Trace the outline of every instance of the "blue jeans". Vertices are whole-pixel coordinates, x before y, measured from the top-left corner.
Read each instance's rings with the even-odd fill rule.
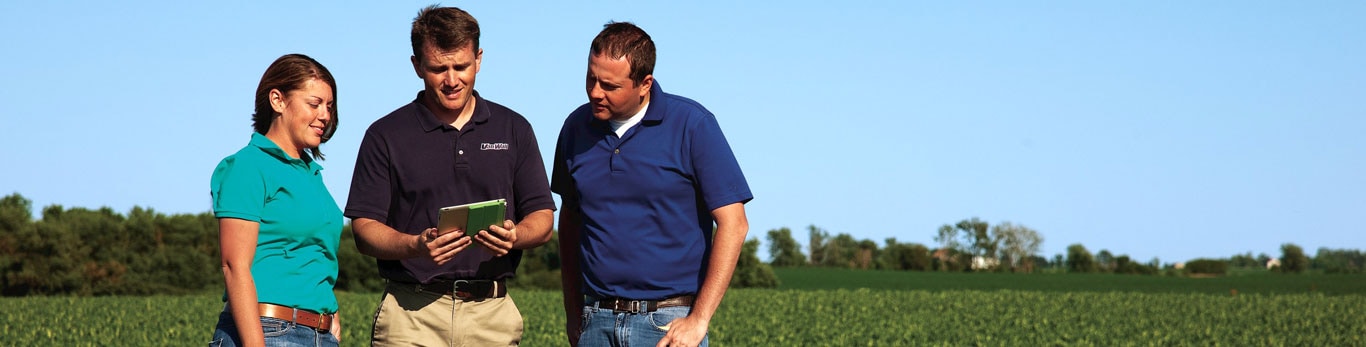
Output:
[[[661,308],[653,312],[641,313],[623,313],[591,306],[591,297],[583,310],[582,325],[579,346],[591,347],[602,346],[629,347],[654,347],[668,332],[662,328],[674,320],[685,317],[691,311],[691,307],[684,306]],[[709,337],[704,337],[699,347],[709,346]]]
[[[261,323],[264,333],[265,345],[269,347],[292,347],[299,346],[322,347],[337,347],[339,343],[334,335],[326,331],[318,331],[306,326],[299,325],[280,319],[265,317],[261,317]],[[220,314],[219,320],[209,346],[214,347],[224,346],[233,347],[242,345],[240,336],[231,315],[225,312]]]

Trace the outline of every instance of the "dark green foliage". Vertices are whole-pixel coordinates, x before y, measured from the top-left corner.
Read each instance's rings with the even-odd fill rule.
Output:
[[[931,257],[928,248],[924,245],[913,243],[898,243],[895,238],[887,238],[885,248],[880,252],[881,257],[879,269],[898,270],[925,271],[931,270]]]
[[[1214,275],[1223,275],[1227,273],[1228,266],[1228,262],[1223,260],[1207,259],[1196,259],[1187,263],[1184,270],[1189,274]]]
[[[1292,243],[1282,244],[1282,252],[1281,265],[1279,269],[1281,272],[1292,273],[1301,273],[1308,269],[1310,265],[1309,259],[1305,254],[1302,248]]]
[[[741,253],[737,261],[737,265],[731,280],[730,287],[735,288],[774,288],[779,285],[779,281],[772,268],[767,264],[762,263],[758,258],[757,253],[760,242],[756,239],[750,239],[745,242],[742,247]]]
[[[827,231],[812,224],[809,228],[810,242],[808,246],[811,253],[810,264],[816,266],[864,269],[878,268],[880,251],[876,243],[870,240],[857,240],[845,232],[831,237]]]
[[[560,275],[559,238],[559,233],[552,230],[551,239],[545,244],[531,249],[523,250],[522,259],[515,276],[509,285],[514,288],[560,290],[562,286]]]
[[[66,209],[58,205],[44,207],[42,220],[34,223],[28,213],[29,201],[16,194],[0,200],[0,212],[6,219],[0,226],[0,247],[5,255],[0,260],[0,292],[7,296],[38,294],[70,294],[93,295],[174,293],[190,293],[221,285],[221,277],[217,264],[218,256],[216,222],[209,214],[167,216],[139,207],[133,208],[126,217],[106,207],[96,210],[81,208]]]
[[[1071,272],[1083,273],[1094,272],[1098,269],[1098,267],[1090,252],[1082,244],[1073,244],[1067,247],[1067,255],[1066,262],[1068,271]]]
[[[1122,292],[1221,295],[1226,297],[1235,289],[1241,295],[1313,294],[1331,296],[1363,296],[1366,291],[1366,282],[1357,276],[1335,275],[1308,273],[1296,276],[1287,276],[1265,271],[1243,273],[1235,275],[1201,278],[1177,276],[1124,276],[1102,273],[1031,274],[1015,273],[883,271],[879,270],[867,271],[832,268],[778,268],[774,269],[780,280],[782,290],[828,290],[866,288],[876,290],[957,291],[987,291],[1010,290],[1058,293],[1077,292]]]
[[[790,267],[806,265],[807,261],[806,257],[801,251],[800,246],[791,235],[791,230],[785,227],[778,229],[769,230],[767,234],[768,244],[768,248],[771,259],[770,264],[775,267]]]
[[[1366,266],[1366,253],[1357,250],[1320,248],[1313,259],[1313,268],[1322,269],[1325,273],[1336,274],[1360,274],[1364,273],[1363,266]]]
[[[351,224],[347,223],[343,228],[339,244],[338,257],[339,274],[335,288],[338,290],[358,292],[376,292],[382,290],[385,284],[383,280],[379,275],[376,260],[372,257],[361,254],[355,244],[355,236]]]
[[[1114,272],[1118,274],[1154,275],[1158,273],[1157,267],[1151,265],[1147,265],[1131,261],[1130,257],[1126,255],[1121,255],[1115,259],[1116,266]]]

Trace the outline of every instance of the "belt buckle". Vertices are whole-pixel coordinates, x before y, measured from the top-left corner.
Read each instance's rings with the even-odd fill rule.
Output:
[[[469,292],[461,292],[458,288],[462,283],[467,284],[471,283],[471,281],[461,279],[463,280],[456,280],[452,281],[452,286],[450,289],[451,296],[462,299],[469,299],[473,297],[473,293]]]
[[[639,300],[631,300],[627,302],[627,312],[637,314],[645,312],[642,306],[643,301]]]

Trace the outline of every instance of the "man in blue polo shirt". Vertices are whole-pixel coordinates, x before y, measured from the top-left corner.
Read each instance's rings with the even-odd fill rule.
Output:
[[[516,112],[481,97],[474,89],[475,77],[480,68],[479,25],[472,16],[459,8],[430,6],[420,12],[412,27],[413,67],[426,86],[413,101],[372,123],[362,139],[345,214],[352,219],[358,247],[362,253],[376,257],[381,275],[388,283],[375,317],[372,346],[513,345],[520,343],[523,327],[521,314],[507,294],[505,279],[513,276],[523,250],[549,241],[554,206],[537,142],[529,122]],[[468,238],[461,232],[437,233],[438,210],[443,207],[501,198],[507,200],[508,220],[500,226],[491,226]]]
[[[631,23],[612,22],[591,43],[586,85],[589,102],[569,114],[559,135],[552,170],[552,190],[561,196],[560,243],[567,336],[571,344],[593,346],[706,346],[708,325],[727,289],[748,229],[744,206],[753,196],[715,117],[697,102],[664,92],[653,76],[655,46],[647,33]]]

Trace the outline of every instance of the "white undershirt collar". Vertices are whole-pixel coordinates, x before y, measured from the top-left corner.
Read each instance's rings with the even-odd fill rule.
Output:
[[[627,119],[619,121],[615,120],[609,121],[613,130],[619,137],[623,137],[628,130],[640,122],[640,121],[646,113],[649,104],[648,102],[642,106],[641,109],[634,115]]]

